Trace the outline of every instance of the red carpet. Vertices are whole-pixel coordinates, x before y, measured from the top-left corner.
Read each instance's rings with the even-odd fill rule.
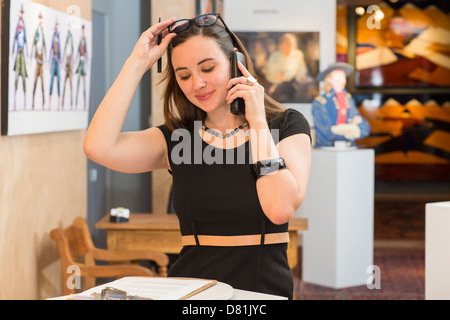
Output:
[[[423,249],[375,248],[374,253],[374,265],[380,266],[381,276],[381,289],[368,289],[366,285],[341,289],[336,289],[325,287],[303,282],[300,278],[301,270],[298,266],[293,270],[294,278],[294,299],[299,300],[423,300],[425,289],[425,253]],[[299,257],[301,257],[301,250],[299,250]]]

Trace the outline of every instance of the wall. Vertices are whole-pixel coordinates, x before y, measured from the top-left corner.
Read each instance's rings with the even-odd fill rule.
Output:
[[[96,110],[123,67],[142,31],[141,23],[150,24],[150,2],[146,0],[93,0],[92,8],[94,31],[93,40],[93,59],[92,63],[93,77],[91,84],[91,99],[90,120],[94,115]],[[88,222],[95,245],[102,248],[106,247],[106,231],[94,229],[95,223],[103,217],[112,207],[126,207],[135,212],[151,212],[151,173],[139,174],[124,174],[111,170],[89,161],[88,166]],[[131,102],[122,130],[127,131],[135,131],[148,128],[148,117],[150,113],[150,89],[149,74],[142,81]]]
[[[1,265],[0,280],[0,299],[42,299],[61,294],[60,264],[56,247],[48,233],[54,228],[69,225],[76,216],[86,216],[86,159],[82,147],[86,130],[79,131],[11,137],[0,136],[0,261]],[[37,2],[65,12],[68,5],[75,1],[42,1]],[[75,2],[82,8],[82,17],[91,21],[91,0],[79,0]]]
[[[141,33],[141,0],[94,0],[94,9],[100,9],[106,16],[108,23],[108,29],[106,33],[106,49],[108,53],[106,70],[107,68],[107,89],[109,89],[122,69],[125,62],[131,53]],[[151,211],[151,199],[148,195],[151,191],[151,174],[125,174],[113,171],[109,171],[108,185],[109,199],[108,208],[120,206],[129,208],[135,212],[147,212]],[[130,107],[123,125],[122,131],[135,131],[148,128],[141,126],[141,105],[142,85],[137,88],[135,96],[131,102]]]
[[[153,0],[151,3],[151,18],[152,24],[157,23],[160,16],[164,20],[174,17],[178,19],[195,17],[195,0],[182,1],[176,0]],[[159,170],[152,173],[152,199],[152,208],[154,213],[166,213],[172,179],[170,174],[165,170]],[[157,73],[155,66],[151,71],[152,81],[152,95],[151,99],[152,103],[152,108],[151,125],[156,126],[164,123],[163,109],[162,100],[163,84],[158,86],[157,84],[161,79],[161,75]],[[164,55],[163,62],[163,71],[164,69],[168,58]]]

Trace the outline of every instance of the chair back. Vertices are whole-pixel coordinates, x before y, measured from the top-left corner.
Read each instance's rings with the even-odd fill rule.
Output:
[[[74,275],[74,271],[73,267],[79,266],[81,264],[91,266],[95,265],[92,252],[94,247],[86,221],[82,218],[76,218],[73,223],[73,224],[65,228],[60,228],[52,230],[50,234],[51,238],[56,242],[61,262],[61,268],[64,294],[75,294],[75,288],[69,289],[67,283],[70,277]],[[95,279],[85,279],[89,282],[89,286],[95,285]]]
[[[65,256],[69,263],[82,262],[89,265],[93,264],[89,253],[93,251],[94,247],[86,220],[82,218],[76,218],[73,223],[73,224],[63,229],[61,228],[52,230],[50,237],[57,243],[60,256]]]
[[[108,250],[95,248],[91,236],[87,222],[84,218],[76,218],[71,226],[64,228],[53,229],[50,234],[51,238],[56,242],[61,262],[63,295],[75,294],[75,289],[81,289],[80,287],[76,288],[73,284],[74,281],[80,281],[81,276],[84,281],[84,288],[88,289],[96,285],[96,278],[105,278],[129,276],[167,276],[167,266],[169,262],[168,256],[164,252],[147,251],[134,251]],[[148,268],[131,263],[140,260],[154,261],[157,266],[158,272],[157,274]],[[114,265],[95,265],[96,260],[106,261]],[[78,270],[79,274],[73,274]]]

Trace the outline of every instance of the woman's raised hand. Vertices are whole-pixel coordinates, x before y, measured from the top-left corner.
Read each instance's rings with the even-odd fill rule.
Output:
[[[144,73],[151,68],[154,63],[164,54],[170,42],[176,35],[175,33],[169,33],[167,27],[175,21],[175,17],[170,19],[156,24],[143,32],[136,44],[131,54],[130,59],[137,63],[140,68],[143,68]],[[158,46],[158,36],[162,33],[162,41]]]
[[[229,104],[237,98],[244,98],[246,107],[245,112],[246,121],[247,120],[251,126],[256,122],[266,122],[266,118],[264,102],[264,87],[257,82],[241,62],[239,62],[238,66],[243,76],[231,79],[226,86],[229,91],[226,99]],[[253,78],[254,82],[249,81],[250,78]]]

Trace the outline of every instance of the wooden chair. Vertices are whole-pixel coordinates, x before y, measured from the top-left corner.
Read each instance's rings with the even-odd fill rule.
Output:
[[[86,290],[95,286],[95,282],[96,278],[107,278],[114,277],[118,278],[126,276],[158,276],[163,277],[167,276],[167,266],[169,262],[169,258],[165,253],[153,251],[130,251],[108,250],[95,248],[90,233],[89,228],[85,219],[81,218],[76,218],[71,226],[64,229],[55,229],[51,231],[50,236],[56,242],[61,262],[63,295],[75,294],[75,289],[67,284],[72,280],[69,278],[74,276],[72,266],[79,268],[81,278],[85,279],[84,284]],[[142,266],[130,264],[131,261],[138,261],[143,260],[154,261],[157,266],[157,274],[149,269]],[[111,262],[115,265],[96,265],[95,260]]]

